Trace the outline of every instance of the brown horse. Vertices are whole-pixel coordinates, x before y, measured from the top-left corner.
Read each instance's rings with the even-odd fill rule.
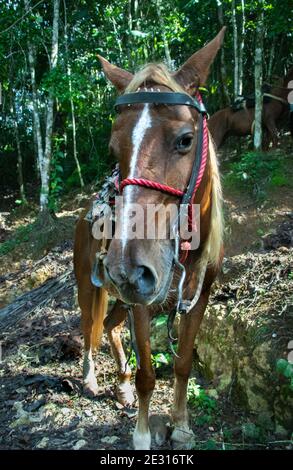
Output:
[[[199,86],[204,84],[211,65],[222,42],[224,34],[224,28],[210,43],[193,55],[176,73],[170,74],[163,65],[148,65],[135,75],[117,67],[100,57],[104,72],[121,95],[117,100],[119,113],[113,126],[109,147],[112,154],[118,159],[122,181],[119,188],[123,191],[123,205],[116,219],[114,238],[100,241],[93,238],[91,225],[85,218],[86,210],[77,222],[74,252],[74,262],[85,347],[83,376],[85,391],[92,396],[97,395],[98,389],[92,353],[99,345],[104,327],[107,333],[118,370],[117,399],[124,405],[132,404],[134,397],[130,383],[131,372],[119,337],[128,313],[131,307],[137,354],[139,360],[135,380],[139,404],[138,417],[133,437],[134,449],[149,449],[151,444],[149,425],[149,406],[155,383],[155,376],[151,361],[150,334],[150,318],[157,313],[172,309],[178,310],[179,282],[182,296],[187,299],[188,309],[180,317],[179,335],[177,354],[174,360],[175,382],[174,404],[172,412],[173,425],[172,440],[175,446],[182,447],[191,440],[193,434],[189,426],[187,407],[187,386],[192,364],[194,341],[208,302],[211,286],[218,272],[222,258],[222,221],[220,180],[214,149],[206,127],[203,106],[195,98]],[[153,204],[167,208],[172,205],[181,208],[179,195],[184,198],[193,187],[192,179],[195,173],[199,186],[193,192],[193,202],[200,205],[200,243],[197,249],[189,250],[179,262],[175,254],[178,249],[178,239],[131,239],[127,233],[126,206],[132,202],[138,203],[145,214],[148,205]],[[108,292],[118,300],[106,317]],[[202,171],[197,168],[195,152],[198,157]],[[205,167],[202,159],[206,148]]]
[[[208,123],[209,129],[216,145],[218,149],[230,135],[241,136],[253,135],[254,129],[255,107],[245,108],[238,111],[233,111],[232,107],[228,107],[218,111],[210,117]],[[277,121],[288,112],[288,96],[289,92],[288,85],[289,81],[293,79],[293,68],[291,68],[283,81],[282,86],[278,86],[272,87],[269,96],[271,100],[263,105],[263,148],[268,149],[270,141],[272,141],[273,147],[277,147],[278,139]]]

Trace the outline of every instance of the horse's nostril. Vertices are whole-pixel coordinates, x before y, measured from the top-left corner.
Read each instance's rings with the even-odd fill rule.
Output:
[[[120,292],[128,293],[128,296],[132,292],[140,296],[147,297],[152,295],[156,291],[157,283],[157,278],[156,274],[153,269],[146,266],[140,265],[135,265],[131,267],[126,265],[125,266],[117,264],[111,267],[106,263],[104,263],[105,271],[108,279],[113,285],[117,287]]]
[[[134,283],[137,291],[138,291],[143,294],[150,294],[154,292],[156,287],[156,278],[152,270],[149,268],[145,266],[140,266],[136,268],[136,279]]]

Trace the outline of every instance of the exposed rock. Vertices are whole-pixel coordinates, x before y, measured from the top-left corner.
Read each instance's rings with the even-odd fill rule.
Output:
[[[196,348],[205,378],[209,380],[213,394],[224,393],[235,403],[258,415],[260,421],[266,420],[267,428],[273,424],[276,429],[292,430],[293,404],[293,392],[290,378],[282,376],[277,370],[276,363],[281,357],[289,361],[289,343],[293,338],[293,249],[286,251],[281,249],[270,253],[238,255],[225,261],[220,281],[213,294],[196,341]],[[152,332],[152,348],[157,351],[166,351],[168,346],[166,324],[158,324],[154,321]]]
[[[292,430],[293,404],[293,391],[290,387],[290,381],[278,373],[276,366],[277,360],[288,356],[288,344],[293,335],[293,280],[291,275],[293,268],[293,251],[289,250],[286,255],[276,253],[243,255],[232,258],[229,262],[230,268],[222,281],[224,286],[216,291],[206,313],[196,342],[198,355],[205,368],[205,373],[212,381],[214,387],[229,394],[234,401],[246,406],[249,410],[259,414],[269,414],[277,426],[281,425],[288,431]],[[217,298],[222,298],[225,292],[227,301],[217,304]],[[232,286],[229,297],[229,285]]]

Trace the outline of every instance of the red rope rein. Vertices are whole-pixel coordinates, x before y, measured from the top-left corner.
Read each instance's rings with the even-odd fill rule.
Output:
[[[130,185],[135,185],[144,187],[162,192],[170,194],[177,197],[182,197],[184,193],[182,190],[180,190],[176,189],[164,184],[141,178],[126,178],[121,182],[120,187],[120,192],[122,193],[125,186]]]

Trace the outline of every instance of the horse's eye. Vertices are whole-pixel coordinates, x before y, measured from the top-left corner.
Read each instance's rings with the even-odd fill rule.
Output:
[[[187,134],[185,134],[179,138],[178,139],[176,143],[176,148],[178,152],[184,154],[191,150],[193,139],[193,134],[189,133]]]

